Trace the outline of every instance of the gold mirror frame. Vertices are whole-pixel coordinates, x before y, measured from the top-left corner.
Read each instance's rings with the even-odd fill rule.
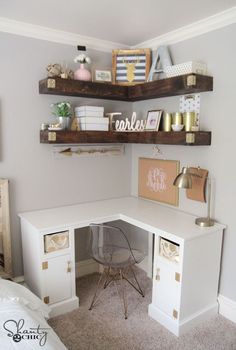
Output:
[[[0,179],[0,277],[8,278],[12,278],[12,266],[11,245],[10,221],[9,208],[9,181],[6,179]]]

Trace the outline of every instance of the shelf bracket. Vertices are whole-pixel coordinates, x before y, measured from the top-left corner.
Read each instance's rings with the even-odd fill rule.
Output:
[[[56,88],[56,81],[57,80],[53,79],[49,78],[51,79],[47,79],[47,88],[54,89]]]
[[[188,87],[195,86],[196,86],[196,76],[194,75],[188,75],[187,78],[187,85]]]
[[[50,141],[55,142],[56,140],[56,132],[48,132],[48,141]]]
[[[195,142],[195,134],[190,132],[188,133],[186,133],[186,144],[194,144]]]

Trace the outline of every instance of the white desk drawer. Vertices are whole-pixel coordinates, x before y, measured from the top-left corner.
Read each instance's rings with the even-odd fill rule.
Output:
[[[176,243],[168,240],[162,237],[160,237],[159,246],[159,253],[158,251],[159,256],[160,256],[172,262],[179,263],[180,261],[180,248],[179,244]]]
[[[60,250],[65,249],[69,247],[69,231],[64,231],[55,233],[51,234],[48,234],[44,236],[44,251],[45,253],[49,253]]]

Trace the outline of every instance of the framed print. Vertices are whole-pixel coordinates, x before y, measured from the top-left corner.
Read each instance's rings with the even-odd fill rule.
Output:
[[[152,111],[148,111],[146,122],[146,124],[145,129],[151,131],[158,131],[162,114],[162,110],[150,110]]]
[[[12,268],[11,247],[10,223],[9,208],[9,196],[8,183],[9,183],[7,179],[0,179],[0,277],[12,277]]]
[[[113,82],[117,84],[126,85],[132,85],[142,83],[147,81],[149,73],[150,68],[151,56],[151,49],[119,50],[112,50],[112,68]]]
[[[139,170],[138,191],[138,195],[144,198],[157,201],[171,205],[178,206],[178,188],[173,185],[174,180],[179,172],[179,161],[158,159],[144,158],[139,158]]]
[[[94,69],[93,74],[93,81],[96,82],[101,82],[112,83],[112,74],[111,70],[106,70]]]

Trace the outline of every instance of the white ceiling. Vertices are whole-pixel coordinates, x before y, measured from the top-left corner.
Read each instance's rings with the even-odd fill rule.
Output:
[[[27,0],[0,0],[0,16],[15,20],[20,21],[92,37],[121,43],[132,46],[205,18],[232,7],[236,5],[236,0],[118,0],[70,0],[66,1],[62,0],[41,0],[37,1]]]

